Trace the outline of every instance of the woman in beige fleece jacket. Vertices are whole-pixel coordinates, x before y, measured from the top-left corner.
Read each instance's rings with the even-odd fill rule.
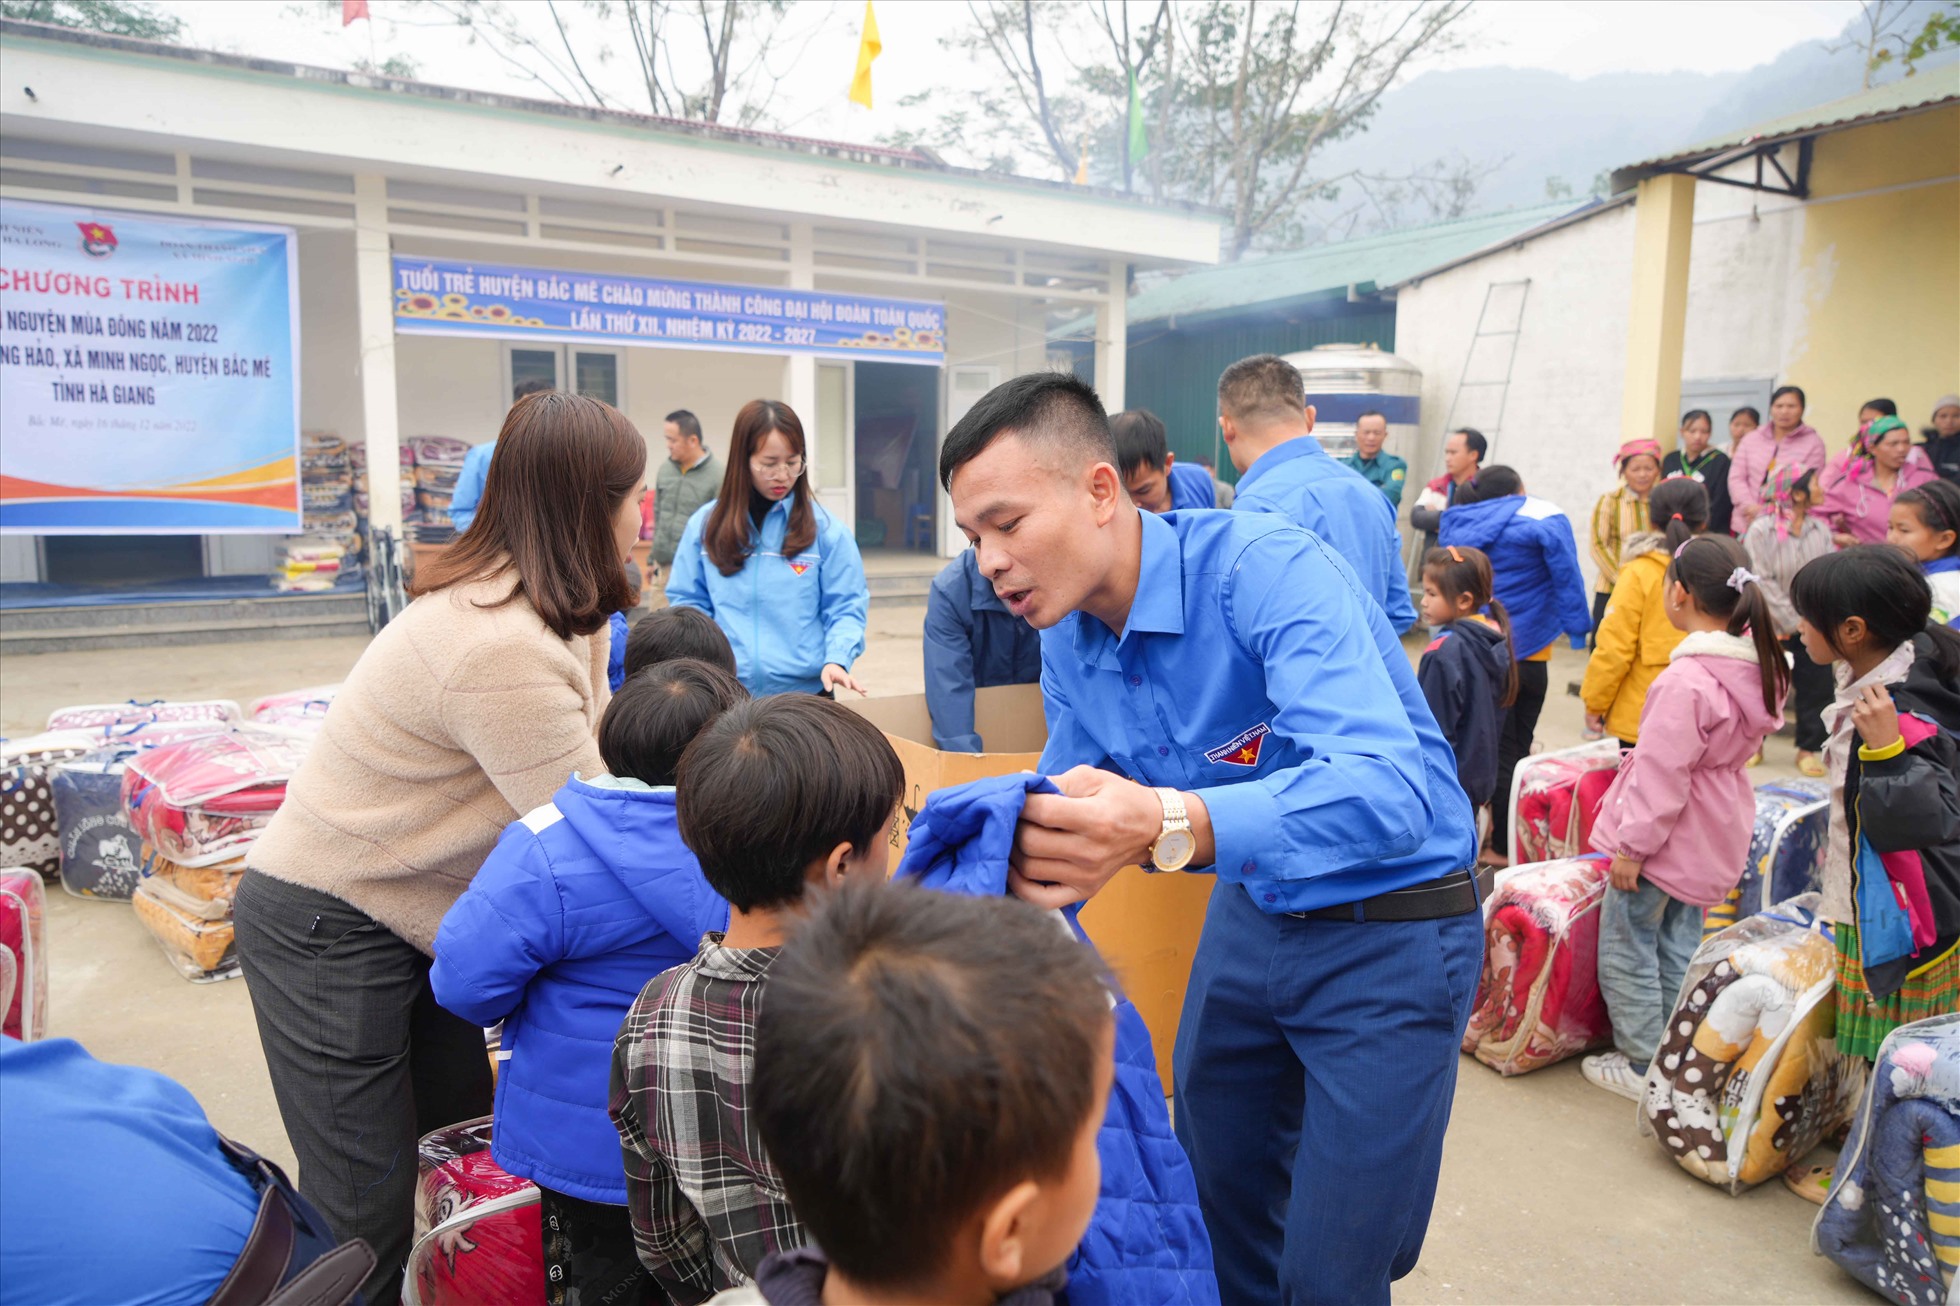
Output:
[[[493,1094],[480,1030],[438,1008],[429,989],[430,948],[440,922],[512,820],[545,804],[573,772],[602,772],[594,734],[607,700],[608,615],[634,601],[622,563],[636,538],[647,445],[621,413],[591,398],[551,391],[522,399],[507,414],[475,522],[444,558],[426,568],[416,600],[375,638],[350,674],[281,809],[253,850],[236,898],[237,945],[283,1121],[299,1161],[300,1186],[344,1238],[365,1237],[378,1257],[364,1292],[371,1303],[395,1300],[411,1237],[416,1142],[423,1131],[490,1112]]]

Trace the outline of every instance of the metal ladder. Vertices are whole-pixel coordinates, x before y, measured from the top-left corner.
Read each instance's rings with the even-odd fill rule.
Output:
[[[1489,283],[1443,429],[1445,435],[1466,425],[1478,429],[1489,443],[1483,462],[1492,463],[1502,422],[1530,281],[1530,278]],[[1413,595],[1420,597],[1420,573],[1423,533],[1412,530],[1404,560]],[[1465,390],[1479,392],[1471,398],[1475,412],[1463,417]],[[1490,379],[1472,379],[1472,369],[1481,362]],[[1480,361],[1479,344],[1486,341],[1497,342],[1486,348]],[[1494,389],[1496,394],[1487,397],[1482,393]],[[1501,351],[1501,368],[1495,365]],[[1493,325],[1493,304],[1497,306]]]

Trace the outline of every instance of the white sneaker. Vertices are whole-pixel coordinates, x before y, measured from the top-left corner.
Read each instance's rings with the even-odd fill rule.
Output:
[[[1631,1100],[1639,1101],[1643,1098],[1645,1076],[1634,1071],[1627,1056],[1619,1051],[1583,1057],[1581,1069],[1586,1080],[1596,1086]]]

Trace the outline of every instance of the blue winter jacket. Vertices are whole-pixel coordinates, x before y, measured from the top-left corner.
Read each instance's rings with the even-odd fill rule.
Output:
[[[706,554],[701,536],[716,501],[705,504],[690,517],[677,548],[665,591],[671,606],[696,608],[712,616],[732,643],[740,681],[756,696],[785,692],[820,692],[822,666],[833,663],[848,669],[864,650],[869,594],[860,553],[850,531],[819,505],[811,504],[819,527],[814,542],[793,559],[781,555],[792,500],[788,497],[772,506],[762,522],[761,539],[737,574],[725,577]]]
[[[1233,509],[1276,514],[1326,540],[1348,563],[1367,592],[1374,597],[1398,635],[1413,626],[1416,616],[1402,559],[1395,512],[1381,491],[1355,470],[1329,456],[1316,438],[1307,434],[1281,443],[1260,456],[1238,481]]]
[[[609,689],[616,693],[623,683],[625,650],[630,628],[624,613],[613,613],[609,620],[609,636],[608,673]]]
[[[981,752],[984,744],[974,725],[974,695],[976,688],[1039,682],[1041,671],[1040,637],[1025,619],[1012,615],[978,571],[975,552],[970,548],[947,565],[933,581],[927,602],[923,646],[926,697],[935,747],[950,751]]]
[[[605,777],[589,782],[574,776],[550,802],[511,824],[437,932],[431,982],[437,1002],[465,1020],[487,1026],[502,1018],[502,1067],[496,1090],[493,1156],[504,1169],[555,1191],[590,1201],[623,1205],[627,1200],[620,1142],[606,1111],[613,1044],[629,1007],[649,979],[693,956],[704,933],[726,929],[729,907],[709,886],[677,831],[674,790]]]
[[[1102,1171],[1100,1196],[1085,1237],[1067,1264],[1069,1306],[1185,1306],[1203,1306],[1220,1301],[1209,1241],[1201,1218],[1192,1168],[1172,1129],[1147,1027],[1131,1002],[1119,995],[1115,1007],[1115,1078],[1097,1142]],[[928,888],[975,896],[1004,894],[1015,827],[1028,792],[1058,793],[1046,777],[1022,773],[988,778],[934,792],[909,827],[909,842],[894,878],[915,880]],[[1070,907],[1064,914],[1076,936],[1092,946]]]
[[[1516,654],[1521,661],[1547,648],[1564,632],[1575,649],[1582,648],[1591,626],[1588,590],[1580,568],[1575,538],[1568,518],[1551,502],[1519,494],[1495,499],[1449,507],[1442,512],[1439,545],[1478,548],[1490,557],[1494,574],[1494,593],[1508,611]]]

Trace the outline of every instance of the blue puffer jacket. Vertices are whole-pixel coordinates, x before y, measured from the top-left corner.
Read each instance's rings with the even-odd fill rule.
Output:
[[[1172,1131],[1148,1031],[1131,1001],[1120,997],[1115,1009],[1115,1078],[1097,1144],[1102,1171],[1100,1198],[1084,1239],[1067,1264],[1069,1306],[1206,1305],[1220,1301],[1209,1240],[1202,1222],[1191,1165]],[[1058,793],[1047,778],[1023,773],[980,780],[934,792],[910,826],[910,839],[896,875],[941,891],[979,896],[1004,894],[1014,829],[1028,792]],[[1078,937],[1089,943],[1072,907],[1063,913]]]
[[[623,1206],[627,1199],[619,1139],[607,1113],[611,1055],[616,1035],[631,1003],[651,978],[693,956],[703,933],[726,930],[729,907],[709,886],[677,831],[674,790],[603,777],[592,783],[575,776],[549,803],[512,824],[437,931],[431,981],[437,1001],[456,1015],[483,1026],[504,1020],[492,1147],[494,1158],[506,1171],[573,1197]]]
[[[820,506],[813,504],[818,533],[812,544],[793,559],[781,556],[792,500],[786,498],[772,506],[762,521],[760,545],[753,544],[742,570],[725,577],[705,553],[701,535],[716,502],[707,503],[690,518],[677,548],[665,593],[672,606],[697,608],[711,616],[731,641],[740,680],[754,696],[786,692],[820,692],[822,667],[833,663],[848,669],[864,650],[869,594],[861,557],[851,531]]]
[[[1446,508],[1441,515],[1440,546],[1476,547],[1491,558],[1496,598],[1504,604],[1510,619],[1516,656],[1522,661],[1550,646],[1562,632],[1570,638],[1572,648],[1582,648],[1591,626],[1587,587],[1579,565],[1576,543],[1570,522],[1555,504],[1521,494]]]

